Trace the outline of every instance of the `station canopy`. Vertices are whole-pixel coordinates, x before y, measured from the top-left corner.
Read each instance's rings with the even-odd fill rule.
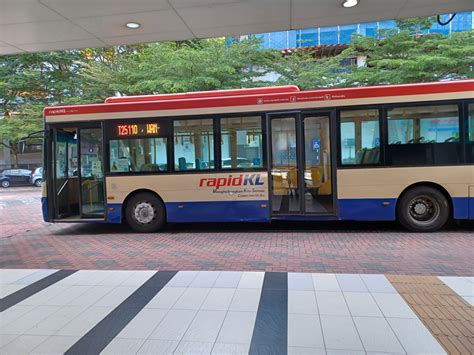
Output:
[[[247,34],[368,22],[469,11],[473,8],[472,0],[360,0],[357,6],[349,8],[342,7],[343,0],[0,0],[0,54],[47,51],[89,47],[100,47],[162,41],[242,35]],[[139,28],[127,28],[127,22],[132,27],[137,23]]]

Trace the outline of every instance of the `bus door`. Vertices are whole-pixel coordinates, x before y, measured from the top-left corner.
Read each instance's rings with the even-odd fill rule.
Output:
[[[335,215],[334,175],[333,166],[334,161],[331,138],[331,113],[302,113],[269,114],[270,150],[271,198],[272,214],[277,215],[294,214],[317,215]]]
[[[103,145],[102,132],[102,127],[95,128],[79,128],[79,132],[80,154],[79,158],[80,172],[81,214],[81,218],[103,218],[105,214],[104,183]]]
[[[104,182],[103,147],[102,127],[84,127],[55,128],[54,133],[53,164],[53,185],[55,189],[54,205],[55,209],[55,219],[72,219],[96,218],[103,219],[105,215]]]
[[[79,215],[79,197],[78,162],[77,139],[76,131],[72,129],[54,129],[53,165],[51,171],[53,171],[54,201],[55,219],[62,219],[72,216]]]

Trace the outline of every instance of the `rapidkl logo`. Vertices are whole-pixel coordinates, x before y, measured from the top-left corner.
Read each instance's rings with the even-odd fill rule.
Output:
[[[217,190],[221,187],[242,186],[246,186],[250,185],[255,186],[260,186],[265,184],[261,180],[261,174],[241,174],[238,176],[229,175],[228,177],[216,178],[204,178],[200,179],[199,187],[205,186],[210,187],[215,187]]]

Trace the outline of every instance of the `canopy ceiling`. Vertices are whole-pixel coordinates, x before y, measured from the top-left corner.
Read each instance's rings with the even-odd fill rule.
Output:
[[[347,9],[341,6],[342,0],[0,0],[0,54],[46,51],[88,47],[99,47],[115,45],[224,36],[356,23],[467,11],[471,11],[474,7],[472,0],[361,0],[358,6]],[[124,25],[128,22],[136,22],[142,25],[137,29],[129,29]]]

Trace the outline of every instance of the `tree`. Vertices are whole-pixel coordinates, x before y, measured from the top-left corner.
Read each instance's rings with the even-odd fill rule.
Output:
[[[21,112],[8,113],[0,122],[0,144],[6,148],[9,149],[14,158],[15,167],[18,167],[20,150],[19,143],[21,139],[30,134],[42,130],[42,114],[43,104],[26,104],[21,107]]]
[[[0,122],[0,144],[10,150],[15,159],[16,165],[18,161],[18,143],[19,139],[42,128],[42,109],[49,104],[56,104],[67,103],[69,99],[77,96],[80,92],[80,84],[78,76],[80,55],[77,51],[60,52],[4,56],[0,57],[0,114],[2,118]]]
[[[380,31],[378,38],[355,35],[349,47],[339,55],[334,57],[316,61],[312,58],[292,55],[280,61],[276,66],[276,71],[281,74],[279,84],[295,84],[304,89],[357,86],[450,80],[473,78],[474,74],[472,63],[474,63],[474,32],[453,33],[448,36],[437,34],[430,34],[420,35],[420,33],[430,27],[433,19],[417,18],[397,22],[398,29]],[[366,57],[366,66],[353,66],[340,67],[346,59],[359,56]]]
[[[99,62],[91,62],[84,66],[83,76],[89,87],[94,88],[102,88],[104,94],[110,95],[116,92],[127,95],[158,93],[171,93],[207,90],[226,89],[266,85],[270,83],[257,79],[266,73],[266,69],[276,56],[274,52],[259,50],[259,43],[256,39],[245,40],[227,45],[223,38],[214,39],[159,43],[146,46],[142,51],[121,56],[115,68]],[[250,69],[258,67],[259,71]]]
[[[280,76],[276,83],[280,85],[287,85],[291,84],[299,86],[303,90],[318,88],[322,88],[341,87],[346,86],[352,67],[344,67],[340,64],[346,60],[358,55],[352,50],[346,50],[342,53],[334,57],[330,57],[319,59],[314,59],[312,53],[304,49],[292,54],[284,57],[278,60],[273,63],[273,70]]]
[[[474,59],[474,39],[473,32],[453,33],[449,36],[445,36],[438,34],[432,34],[420,36],[414,36],[408,31],[404,30],[397,33],[393,31],[387,34],[385,38],[378,42],[369,38],[356,37],[353,43],[355,51],[367,56],[367,66],[354,69],[348,80],[350,85],[400,84],[402,83],[465,79],[474,77],[472,66]]]

